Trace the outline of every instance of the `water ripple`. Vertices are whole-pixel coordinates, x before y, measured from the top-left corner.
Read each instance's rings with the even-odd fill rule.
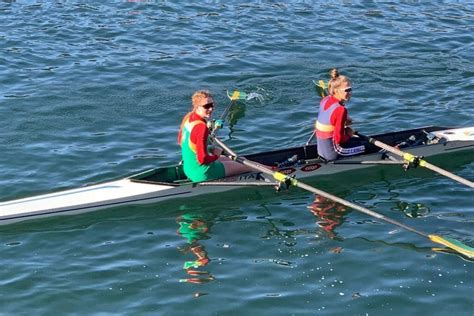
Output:
[[[312,79],[326,79],[329,68],[338,67],[354,80],[354,94],[348,108],[359,129],[369,134],[427,125],[472,125],[474,94],[473,44],[474,6],[468,3],[362,3],[273,2],[211,2],[121,1],[113,3],[39,2],[21,0],[0,2],[0,109],[2,142],[0,146],[0,196],[5,199],[97,182],[180,160],[176,134],[182,115],[189,110],[192,91],[204,88],[215,92],[218,116],[228,103],[226,92],[236,88],[262,97],[236,105],[220,135],[237,152],[248,153],[303,144],[309,137],[318,109]],[[332,206],[328,215],[319,218],[315,197],[297,190],[277,194],[269,190],[249,190],[238,195],[139,207],[121,208],[80,216],[40,220],[4,227],[0,235],[2,262],[0,303],[3,313],[111,314],[123,309],[132,314],[263,314],[272,308],[283,315],[315,313],[342,314],[349,310],[354,314],[447,314],[454,310],[461,314],[472,309],[472,263],[445,253],[433,252],[429,241],[355,212]],[[416,171],[393,179],[381,172],[373,176],[348,177],[326,189],[421,230],[443,234],[472,245],[473,193],[443,178]],[[206,238],[187,239],[178,233],[180,217],[187,214],[207,227]],[[185,262],[196,260],[205,253],[210,262],[191,273],[182,268]],[[455,169],[462,176],[474,180],[473,163]],[[191,281],[199,271],[214,278],[212,282]]]

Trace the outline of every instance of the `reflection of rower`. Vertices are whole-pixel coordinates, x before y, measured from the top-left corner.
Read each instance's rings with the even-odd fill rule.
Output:
[[[188,214],[184,214],[176,219],[180,227],[178,228],[177,233],[187,239],[188,246],[182,249],[183,252],[191,252],[195,255],[197,259],[193,261],[186,261],[183,267],[192,278],[181,279],[180,282],[197,283],[205,283],[214,280],[214,278],[209,272],[197,270],[201,267],[206,266],[210,260],[206,251],[203,245],[199,244],[199,240],[208,239],[209,237],[207,234],[209,230],[209,225],[204,219]]]
[[[325,230],[329,234],[330,238],[336,237],[335,228],[341,225],[344,219],[344,215],[348,214],[348,208],[324,197],[316,194],[315,200],[308,208],[313,214],[319,218],[317,222],[318,226]]]

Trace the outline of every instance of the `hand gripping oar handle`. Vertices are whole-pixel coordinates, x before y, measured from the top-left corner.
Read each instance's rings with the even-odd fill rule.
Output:
[[[405,160],[412,163],[415,162],[420,166],[431,170],[454,180],[469,187],[474,188],[474,183],[466,179],[456,175],[448,171],[434,165],[426,161],[419,157],[413,155],[407,152],[402,151],[399,149],[386,144],[371,137],[361,134],[357,132],[356,134],[361,137],[367,139],[368,141],[376,146],[401,157]]]
[[[255,170],[271,176],[278,181],[286,184],[295,186],[308,191],[325,197],[346,206],[359,211],[368,215],[389,223],[429,239],[434,243],[438,243],[446,246],[470,258],[474,258],[474,249],[456,240],[422,232],[395,220],[361,206],[348,201],[326,192],[305,184],[294,178],[277,171],[274,171],[263,165],[239,156],[219,139],[216,136],[214,139],[216,143],[228,153],[232,159]]]

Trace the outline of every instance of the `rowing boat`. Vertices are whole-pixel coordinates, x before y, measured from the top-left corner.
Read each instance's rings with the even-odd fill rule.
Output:
[[[181,164],[171,166],[161,167],[148,170],[117,180],[36,196],[0,202],[0,224],[4,224],[36,218],[84,213],[112,207],[125,205],[158,203],[166,200],[188,198],[200,195],[223,192],[247,186],[276,186],[275,180],[261,172],[253,172],[217,180],[198,183],[190,182],[185,176]],[[344,158],[331,162],[322,161],[318,156],[316,145],[308,145],[248,155],[248,159],[274,168],[285,174],[302,178],[325,176],[386,164],[400,164],[406,168],[414,165],[401,161],[389,152],[374,149],[366,154]],[[421,128],[375,135],[373,137],[391,146],[396,146],[417,156],[428,157],[474,151],[474,127],[452,129],[444,127],[430,126]]]

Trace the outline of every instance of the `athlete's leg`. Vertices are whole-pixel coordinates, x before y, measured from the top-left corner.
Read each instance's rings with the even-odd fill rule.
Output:
[[[223,163],[225,170],[225,177],[237,175],[244,173],[253,171],[254,170],[242,164],[235,161],[233,161],[229,159],[230,160],[225,160],[220,162]]]
[[[341,157],[357,155],[364,153],[366,150],[365,144],[368,143],[358,137],[351,137],[346,143],[342,144],[334,144],[334,148],[337,154]]]

